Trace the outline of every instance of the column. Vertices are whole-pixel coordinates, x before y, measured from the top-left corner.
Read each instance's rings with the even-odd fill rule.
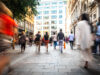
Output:
[[[98,3],[97,6],[97,20],[100,16],[100,3]]]

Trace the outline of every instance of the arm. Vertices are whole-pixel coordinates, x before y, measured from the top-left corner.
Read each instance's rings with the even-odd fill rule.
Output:
[[[75,37],[76,41],[76,45],[80,45],[80,28],[79,23],[76,28],[76,33]]]

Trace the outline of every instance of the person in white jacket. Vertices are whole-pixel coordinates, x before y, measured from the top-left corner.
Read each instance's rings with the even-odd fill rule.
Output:
[[[80,20],[77,25],[76,30],[76,44],[79,50],[80,49],[81,49],[80,53],[81,52],[85,62],[84,68],[88,68],[88,62],[92,61],[93,59],[92,52],[91,51],[91,47],[93,43],[92,39],[91,28],[90,24],[89,23],[89,19],[88,14],[85,14],[85,13],[80,16]]]

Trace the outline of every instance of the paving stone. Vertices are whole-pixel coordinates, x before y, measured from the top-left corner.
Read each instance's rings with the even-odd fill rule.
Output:
[[[81,61],[81,55],[78,50],[72,50],[74,51],[70,50],[70,49],[69,45],[65,46],[67,47],[63,54],[60,53],[59,49],[55,50],[54,51],[53,47],[49,46],[49,53],[46,53],[46,50],[44,46],[41,47],[41,51],[40,51],[41,53],[40,54],[36,53],[35,46],[29,47],[27,45],[26,51],[22,54],[18,54],[16,58],[16,54],[15,56],[12,56],[12,60],[11,64],[13,65],[11,65],[14,70],[11,70],[13,71],[8,74],[11,75],[95,75],[96,72],[96,75],[100,75],[100,66],[94,67],[95,66],[91,67],[93,69],[89,69],[87,70],[81,67],[81,65],[82,67],[84,63],[82,59]],[[98,64],[100,64],[99,62]]]

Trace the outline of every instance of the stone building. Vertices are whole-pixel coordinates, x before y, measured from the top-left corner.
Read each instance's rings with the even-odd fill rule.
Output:
[[[66,18],[67,24],[66,23],[67,27],[67,31],[68,33],[72,31],[75,33],[75,27],[76,27],[79,16],[83,13],[88,13],[90,18],[90,22],[93,23],[94,27],[95,26],[97,21],[100,16],[100,0],[67,0],[67,14],[66,12],[67,16],[67,20]]]

